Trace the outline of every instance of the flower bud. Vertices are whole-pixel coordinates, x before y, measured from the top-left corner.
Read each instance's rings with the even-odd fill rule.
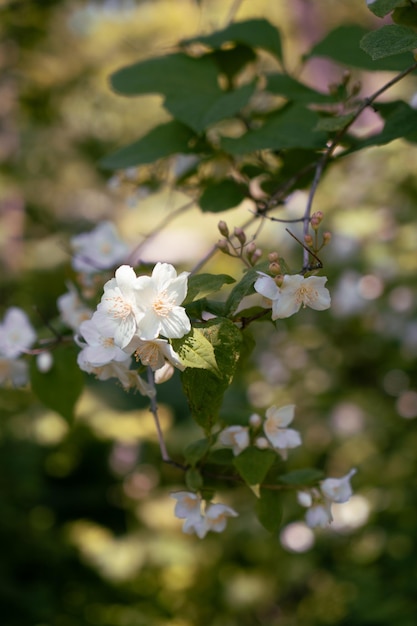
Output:
[[[330,232],[327,231],[323,233],[323,245],[325,245],[329,243],[331,239],[332,236]]]
[[[271,263],[275,262],[279,260],[279,256],[277,252],[272,252],[268,254],[268,259]]]
[[[354,96],[359,95],[357,94],[361,91],[362,85],[360,81],[357,81],[352,85],[351,90],[351,95]]]
[[[344,70],[342,77],[342,84],[346,86],[349,82],[351,78],[351,71],[346,69],[347,70]]]
[[[278,287],[281,287],[284,281],[284,275],[280,274],[276,276],[275,275],[274,280]]]
[[[304,236],[304,241],[307,246],[312,246],[313,244],[313,237],[309,234],[308,234]]]
[[[262,423],[262,419],[260,415],[256,413],[254,413],[250,416],[249,421],[249,423],[252,428],[256,428],[255,429],[260,427]]]
[[[246,235],[242,228],[238,227],[235,227],[234,231],[234,235],[242,245],[246,242]]]
[[[221,235],[225,236],[223,237],[228,237],[229,235],[229,229],[225,221],[221,220],[218,224],[218,229]]]
[[[269,448],[269,444],[268,440],[264,437],[258,437],[255,441],[255,446],[259,449],[265,449]]]
[[[269,266],[269,270],[272,275],[276,276],[280,274],[281,274],[281,266],[276,262],[272,262]]]
[[[230,254],[229,251],[229,247],[228,243],[226,239],[222,239],[217,242],[217,248],[222,252],[226,254]]]
[[[252,257],[252,263],[254,264],[261,258],[262,254],[262,250],[259,248],[257,248],[253,254]]]
[[[51,353],[47,351],[45,351],[37,355],[36,360],[36,364],[38,369],[41,373],[45,373],[49,372],[53,365],[53,358]]]

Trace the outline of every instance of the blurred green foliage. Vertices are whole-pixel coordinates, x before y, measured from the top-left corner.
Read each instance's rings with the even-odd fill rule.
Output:
[[[318,314],[309,310],[276,326],[265,322],[258,332],[255,352],[239,369],[234,386],[226,393],[221,413],[226,425],[247,420],[248,404],[260,413],[272,403],[295,402],[304,444],[277,473],[311,466],[338,476],[348,467],[357,466],[352,507],[329,532],[316,532],[313,547],[297,551],[288,547],[288,533],[304,514],[291,491],[280,497],[276,509],[281,528],[269,535],[251,511],[256,498],[249,490],[211,480],[241,513],[221,536],[210,535],[202,542],[182,534],[168,492],[183,486],[182,471],[162,464],[146,400],[112,385],[90,380],[70,423],[42,406],[29,390],[0,390],[0,529],[3,549],[0,570],[0,623],[5,626],[255,626],[392,626],[414,626],[417,612],[414,584],[416,574],[417,418],[416,223],[416,147],[399,140],[385,147],[374,147],[341,160],[322,180],[315,204],[326,213],[326,227],[334,233],[334,243],[325,249],[323,259],[333,298],[332,310]],[[103,218],[113,218],[124,231],[138,235],[155,227],[152,210],[138,195],[142,183],[151,188],[156,172],[146,167],[138,184],[125,177],[115,189],[106,184],[110,175],[96,163],[106,154],[168,119],[157,96],[148,96],[140,102],[116,97],[108,88],[107,76],[123,65],[170,49],[173,44],[226,21],[224,2],[168,2],[19,2],[0,3],[1,121],[0,147],[1,307],[22,306],[38,328],[57,318],[56,299],[71,276],[67,239]],[[333,28],[352,20],[352,2],[306,4],[301,1],[272,8],[269,3],[240,3],[238,19],[265,17],[282,27],[288,52],[310,48],[312,32],[301,22],[311,20],[316,41]],[[161,417],[172,457],[179,458],[198,435],[176,377],[160,387]],[[300,266],[300,251],[282,236],[282,226],[271,223],[262,245],[279,248],[292,267]],[[322,92],[341,67],[307,66],[310,83]],[[207,247],[216,241],[216,219],[209,223],[187,216],[192,228],[205,230]],[[355,2],[355,27],[378,25],[360,1]],[[234,275],[240,271],[237,260],[212,260],[213,271]],[[409,100],[416,89],[414,77],[398,88],[398,96]],[[376,78],[357,71],[367,93],[374,91]],[[165,215],[165,198],[161,199],[158,215]]]

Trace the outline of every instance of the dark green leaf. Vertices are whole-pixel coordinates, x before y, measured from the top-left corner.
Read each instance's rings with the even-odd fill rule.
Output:
[[[199,326],[198,329],[213,347],[219,372],[217,376],[211,371],[199,369],[188,368],[181,374],[182,384],[190,406],[193,417],[200,426],[202,426],[208,434],[217,420],[224,393],[232,381],[240,354],[242,340],[240,332],[231,321],[223,318],[217,318]]]
[[[368,8],[378,17],[383,17],[395,9],[396,7],[407,6],[409,0],[374,0],[372,3],[368,4]]]
[[[264,527],[264,528],[270,532],[277,532],[281,526],[283,514],[282,493],[271,490],[261,489],[259,498],[256,503],[256,510],[259,521]]]
[[[403,8],[396,8],[392,14],[392,18],[395,23],[416,28],[417,28],[417,7],[414,3],[412,6],[406,6]]]
[[[212,439],[205,438],[194,442],[187,446],[185,450],[184,455],[186,462],[191,465],[195,465],[197,463],[206,455],[209,450],[212,443]]]
[[[69,420],[73,418],[75,405],[82,391],[84,383],[84,376],[77,363],[77,356],[78,350],[74,347],[60,347],[54,351],[53,356],[54,358],[52,367],[48,372],[43,373],[38,370],[35,359],[31,360],[30,373],[32,388],[35,394],[45,406],[59,413],[65,418]]]
[[[203,485],[203,480],[200,471],[193,467],[187,470],[185,476],[186,487],[192,491],[199,491]]]
[[[220,49],[213,52],[213,57],[221,72],[227,76],[230,82],[238,72],[246,65],[256,59],[256,55],[252,49],[245,45],[239,44],[232,48],[224,50]]]
[[[188,127],[181,123],[174,120],[167,123],[159,125],[137,141],[122,148],[106,157],[100,161],[100,165],[105,168],[114,169],[120,169],[150,163],[162,158],[178,153],[186,154],[193,151],[190,148],[190,141],[195,135]]]
[[[245,449],[234,459],[234,464],[239,473],[248,485],[258,485],[262,483],[277,457],[276,453],[271,450],[261,450],[253,446]]]
[[[266,74],[267,82],[266,90],[272,92],[272,93],[281,95],[291,101],[296,101],[304,104],[315,103],[322,103],[335,102],[335,97],[329,94],[322,93],[317,91],[286,74],[273,73],[273,74]]]
[[[373,60],[381,59],[414,50],[417,46],[417,33],[409,27],[393,24],[384,26],[378,30],[368,33],[361,39],[360,46],[366,53],[370,55]]]
[[[207,461],[216,465],[232,465],[234,460],[234,456],[232,450],[224,448],[226,449],[220,449],[210,452]]]
[[[385,70],[390,71],[395,71],[404,69],[412,63],[413,59],[411,53],[405,53],[394,58],[390,57],[374,61],[361,49],[359,44],[362,39],[369,31],[357,25],[345,25],[339,27],[332,31],[308,53],[307,58],[316,57],[328,57],[341,64],[351,67],[356,67],[368,70],[381,71]]]
[[[249,131],[238,138],[223,138],[221,144],[224,150],[234,155],[239,155],[265,149],[278,150],[289,148],[321,148],[326,145],[327,134],[313,131],[319,120],[318,114],[297,104],[291,106],[287,106],[274,112],[260,129]]]
[[[300,470],[295,470],[279,476],[280,481],[286,484],[303,486],[317,483],[320,480],[325,476],[322,471],[312,468],[305,468]]]
[[[321,118],[318,122],[316,126],[316,130],[332,132],[337,131],[342,129],[352,121],[354,117],[354,113],[344,115],[335,117],[331,116]]]
[[[183,45],[196,42],[202,43],[214,49],[222,48],[223,44],[237,42],[255,48],[260,48],[269,51],[280,60],[282,60],[282,50],[280,34],[278,30],[265,19],[253,19],[245,21],[232,23],[224,29],[205,36],[200,36],[182,41]]]
[[[219,182],[215,182],[207,186],[200,197],[199,204],[203,212],[221,212],[235,207],[241,203],[245,198],[246,196],[244,187],[233,180],[228,179]]]
[[[216,293],[226,284],[230,284],[235,282],[235,279],[228,275],[224,274],[220,274],[216,275],[212,274],[197,274],[189,277],[188,282],[188,287],[187,296],[184,305],[196,299],[196,297],[202,298],[211,293]]]

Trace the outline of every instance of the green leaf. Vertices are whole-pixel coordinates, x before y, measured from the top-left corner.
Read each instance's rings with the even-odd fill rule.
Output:
[[[329,103],[336,101],[335,97],[329,94],[319,92],[298,81],[287,74],[272,73],[270,74],[266,74],[267,82],[266,90],[272,93],[281,95],[291,101],[296,101],[304,104],[315,103]]]
[[[199,36],[180,42],[184,45],[197,42],[204,44],[214,49],[220,49],[224,44],[231,43],[240,43],[255,48],[260,48],[269,51],[280,60],[282,60],[282,50],[280,33],[271,23],[264,19],[253,19],[240,22],[235,22],[223,29],[206,36]]]
[[[208,339],[204,336],[203,331],[193,327],[190,332],[181,339],[173,339],[172,344],[180,359],[184,366],[191,368],[195,368],[209,370],[217,376],[221,375],[217,365],[213,346]]]
[[[298,104],[286,106],[274,112],[260,129],[249,131],[238,138],[222,138],[221,145],[223,149],[233,155],[239,155],[265,149],[278,150],[290,148],[322,148],[326,143],[327,137],[326,133],[318,133],[313,131],[319,120],[318,114]]]
[[[234,460],[234,464],[239,473],[248,485],[257,485],[262,483],[277,457],[275,452],[271,450],[261,450],[255,447],[251,446],[242,451]]]
[[[230,82],[238,72],[246,65],[256,59],[256,55],[252,49],[245,45],[239,44],[232,48],[224,50],[220,49],[213,52],[213,57],[221,72],[227,76]]]
[[[341,130],[346,126],[354,119],[355,115],[353,113],[335,117],[324,117],[319,120],[316,126],[316,130],[325,131],[331,132]]]
[[[232,381],[239,359],[242,340],[240,332],[231,321],[223,318],[217,318],[199,326],[198,329],[210,343],[213,347],[219,373],[218,375],[210,371],[190,367],[180,374],[184,391],[189,403],[193,418],[208,434],[217,420],[224,393]]]
[[[370,32],[361,39],[360,46],[374,60],[385,58],[413,50],[417,48],[417,33],[408,27],[394,24],[390,25],[386,25],[375,31]]]
[[[30,375],[32,387],[35,394],[45,406],[59,413],[65,418],[69,420],[73,418],[75,405],[82,391],[84,384],[84,376],[77,363],[77,359],[78,349],[72,347],[60,347],[55,350],[53,354],[54,359],[52,367],[49,371],[44,373],[39,371],[37,367],[35,358],[31,360],[30,369]]]
[[[234,461],[234,457],[233,453],[231,449],[227,449],[223,449],[213,450],[209,455],[207,461],[216,465],[232,465]]]
[[[202,488],[203,484],[203,479],[199,470],[193,467],[187,470],[185,476],[185,480],[187,488],[192,491],[198,491]]]
[[[360,47],[360,42],[369,31],[357,25],[343,25],[330,32],[325,38],[313,47],[305,58],[320,57],[327,57],[343,65],[374,71],[395,71],[404,69],[413,62],[412,54],[407,53],[391,58],[390,57],[373,61]]]
[[[202,298],[211,293],[216,293],[226,284],[230,284],[235,282],[234,278],[225,274],[220,274],[216,275],[212,274],[198,274],[194,275],[191,275],[188,280],[188,287],[187,296],[183,304],[186,304],[196,299],[197,297]]]
[[[213,440],[208,438],[203,438],[188,445],[184,452],[184,456],[187,463],[194,466],[197,463],[206,455],[209,450]]]
[[[260,493],[260,497],[256,502],[255,509],[259,520],[266,530],[270,532],[277,532],[281,526],[283,514],[282,493],[271,490],[261,489]]]
[[[404,6],[404,8],[396,8],[392,14],[392,18],[395,23],[403,25],[412,27],[413,28],[417,28],[417,9],[415,5],[410,6]]]
[[[379,17],[383,17],[395,9],[396,7],[407,6],[409,0],[375,0],[368,5],[369,10],[377,16]]]
[[[300,470],[295,470],[279,476],[279,480],[283,483],[291,485],[298,485],[302,486],[307,485],[314,484],[321,480],[324,476],[323,472],[314,468],[304,468]]]
[[[245,188],[233,180],[229,179],[218,182],[215,182],[207,186],[200,197],[199,204],[203,212],[219,212],[234,208],[242,202],[246,197]]]
[[[157,126],[140,139],[112,153],[100,161],[100,165],[104,168],[113,169],[120,169],[154,162],[160,159],[178,153],[186,154],[194,151],[190,147],[190,140],[196,136],[188,127],[181,123],[174,120],[167,123]]]

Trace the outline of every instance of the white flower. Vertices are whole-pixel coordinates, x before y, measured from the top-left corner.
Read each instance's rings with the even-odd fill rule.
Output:
[[[285,275],[282,284],[279,288],[273,278],[263,273],[258,272],[259,276],[254,285],[255,290],[267,299],[272,301],[272,320],[290,317],[302,307],[307,306],[316,310],[324,310],[330,308],[330,293],[324,285],[328,278],[324,277],[310,276],[306,278],[300,275]]]
[[[218,532],[217,533],[223,532],[226,527],[228,517],[237,517],[238,513],[233,509],[229,506],[218,503],[211,503],[206,507],[205,514],[206,527],[208,531]]]
[[[331,512],[330,503],[328,502],[323,502],[325,503],[313,505],[306,513],[305,518],[307,525],[311,528],[321,527],[324,528],[328,526],[333,520]]]
[[[137,295],[137,303],[142,315],[138,329],[138,336],[144,340],[153,340],[160,334],[167,338],[181,338],[190,331],[191,325],[184,308],[179,306],[186,297],[188,272],[183,272],[178,277],[174,267],[166,263],[156,263],[151,276],[142,276],[138,278],[135,287]]]
[[[70,243],[74,252],[72,263],[73,268],[77,271],[90,274],[114,267],[119,264],[127,257],[128,251],[128,247],[120,238],[115,227],[111,222],[105,221],[97,225],[97,227],[88,233],[83,233],[72,238]]]
[[[123,265],[116,270],[115,277],[107,282],[104,286],[104,293],[96,313],[97,324],[102,328],[102,332],[110,334],[114,331],[114,341],[116,345],[122,349],[126,347],[135,335],[139,321],[143,318],[144,314],[139,310],[137,302],[137,292],[136,287],[139,280],[131,266]]]
[[[181,492],[170,493],[171,497],[177,500],[175,507],[174,514],[178,519],[199,519],[201,516],[201,508],[202,500],[200,495],[192,492],[180,491]]]
[[[94,367],[99,367],[107,364],[111,361],[126,361],[127,354],[115,344],[113,337],[113,333],[103,332],[103,328],[100,324],[100,318],[97,318],[97,314],[94,314],[92,318],[81,323],[80,328],[80,333],[87,343],[83,350],[83,359],[88,362]]]
[[[167,361],[182,371],[186,368],[181,361],[178,355],[166,339],[155,339],[147,341],[134,337],[126,348],[129,353],[133,352],[135,356],[143,365],[152,367],[150,368],[155,371],[163,367]]]
[[[244,449],[248,447],[250,443],[249,436],[248,428],[243,426],[235,425],[227,428],[220,432],[219,436],[219,440],[221,444],[227,447],[231,447],[235,456],[239,455]]]
[[[82,302],[74,286],[70,284],[68,292],[60,296],[57,300],[57,306],[62,319],[68,327],[78,332],[79,327],[82,322],[91,318],[93,311]]]
[[[28,365],[23,359],[8,359],[0,357],[0,385],[10,383],[15,387],[22,387],[27,384],[29,380]]]
[[[94,374],[100,380],[105,381],[112,378],[116,378],[125,390],[135,389],[145,396],[151,397],[155,397],[155,391],[152,386],[142,379],[136,371],[130,369],[131,360],[130,356],[123,362],[112,361],[100,367],[95,367],[85,359],[84,349],[78,354],[77,361],[79,368],[87,373]]]
[[[287,427],[292,421],[294,417],[295,405],[287,405],[280,408],[272,405],[266,412],[266,419],[263,426],[264,432],[269,441],[275,449],[279,450],[285,459],[287,449],[294,448],[302,444],[300,433],[293,429]]]
[[[30,323],[26,313],[17,307],[11,307],[6,312],[2,323],[0,323],[0,355],[9,359],[14,359],[29,349],[36,339],[36,334]]]
[[[332,478],[328,478],[321,482],[320,487],[324,496],[332,502],[339,503],[343,503],[348,501],[352,495],[353,492],[350,483],[350,478],[356,473],[357,469],[353,469],[340,479]]]

